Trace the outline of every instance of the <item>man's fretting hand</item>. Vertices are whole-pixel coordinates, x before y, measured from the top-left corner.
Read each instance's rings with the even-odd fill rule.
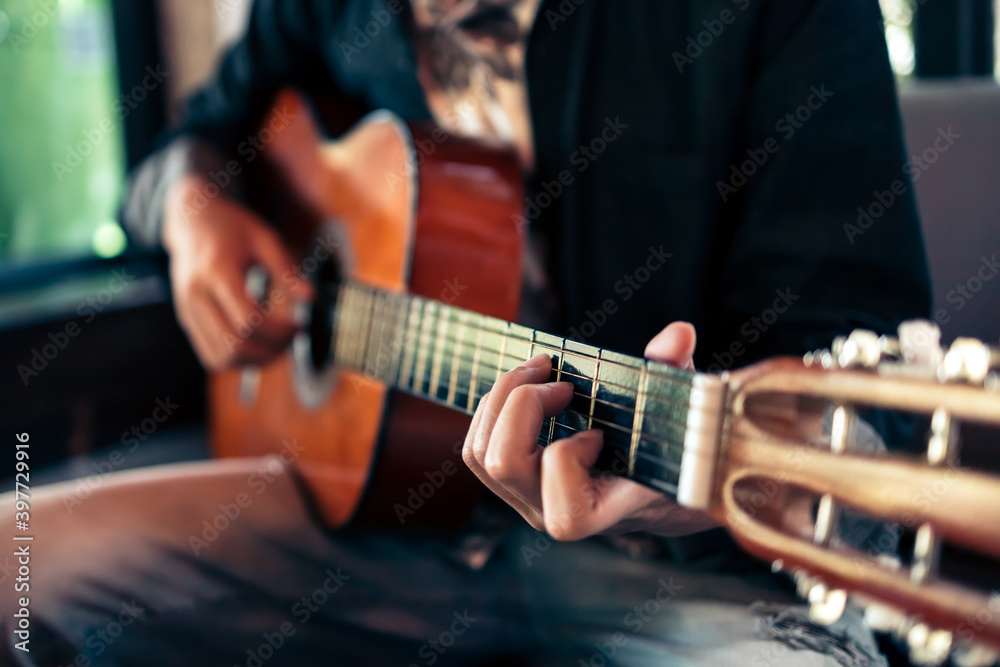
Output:
[[[706,513],[678,506],[662,494],[631,481],[605,475],[596,478],[591,471],[603,444],[602,432],[594,430],[582,432],[543,448],[536,441],[544,418],[558,414],[571,402],[573,384],[547,382],[552,367],[549,357],[541,354],[502,376],[479,404],[463,447],[463,459],[473,472],[493,491],[519,512],[532,526],[560,540],[575,540],[602,533],[617,533],[640,530],[667,536],[684,535],[716,526]],[[693,369],[692,357],[696,342],[695,329],[688,323],[676,322],[668,326],[647,345],[645,356],[681,368]]]

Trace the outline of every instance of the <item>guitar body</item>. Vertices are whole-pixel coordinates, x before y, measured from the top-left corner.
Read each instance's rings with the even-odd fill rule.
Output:
[[[353,522],[389,527],[439,527],[455,522],[472,508],[481,485],[462,464],[460,452],[471,412],[501,374],[541,351],[551,356],[556,376],[574,383],[576,397],[564,411],[543,421],[538,438],[543,446],[589,427],[603,430],[607,470],[661,491],[681,505],[711,512],[747,550],[792,573],[817,622],[838,620],[851,600],[874,610],[869,621],[905,639],[921,664],[940,664],[954,645],[962,651],[977,643],[1000,649],[1000,615],[982,613],[995,607],[995,592],[977,582],[954,582],[938,566],[944,549],[960,549],[993,564],[1000,555],[1000,478],[959,466],[960,423],[1000,426],[1000,350],[971,339],[958,339],[945,351],[934,323],[904,322],[897,338],[860,329],[801,359],[772,360],[715,377],[593,347],[515,324],[521,285],[521,177],[514,153],[401,122],[386,113],[366,116],[338,142],[324,142],[305,104],[295,95],[284,95],[260,132],[265,153],[255,205],[280,231],[318,287],[308,331],[297,336],[291,352],[264,368],[219,373],[211,378],[212,434],[218,456],[280,455],[300,474],[321,520],[334,527]],[[854,446],[859,407],[901,411],[930,419],[927,449],[921,459],[873,455]],[[840,515],[843,508],[915,531],[911,554],[865,553],[840,538]],[[247,287],[265,309],[278,281],[296,280],[296,273],[271,277],[264,289],[251,271]],[[829,412],[829,434],[820,426]]]
[[[408,125],[388,113],[369,114],[337,142],[325,142],[306,102],[293,93],[283,93],[274,106],[289,123],[272,114],[262,126],[272,131],[261,136],[269,182],[263,210],[302,259],[299,267],[308,274],[333,250],[343,275],[392,292],[408,292],[508,320],[516,319],[521,287],[521,238],[516,222],[524,204],[522,178],[515,153],[444,133],[441,129]],[[407,528],[452,525],[471,509],[482,487],[461,462],[461,445],[470,421],[466,415],[388,389],[371,374],[339,370],[313,371],[299,350],[292,350],[265,367],[251,371],[231,370],[210,377],[211,435],[217,457],[280,455],[298,470],[323,521],[332,527],[353,523]],[[270,285],[295,276],[269,277]],[[302,385],[321,388],[305,395]],[[303,333],[293,348],[310,337]],[[399,352],[389,348],[384,358]]]

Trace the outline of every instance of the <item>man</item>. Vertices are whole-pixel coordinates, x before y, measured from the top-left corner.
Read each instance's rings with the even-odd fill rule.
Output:
[[[857,235],[858,210],[897,178],[905,161],[895,95],[875,0],[518,1],[257,0],[246,36],[226,57],[215,79],[190,105],[187,121],[174,140],[138,171],[125,213],[134,239],[167,249],[178,316],[207,368],[264,362],[285,347],[296,328],[290,313],[275,313],[247,338],[232,335],[258,307],[244,292],[244,272],[255,263],[280,276],[294,263],[275,232],[238,201],[238,182],[204,201],[213,177],[229,159],[250,161],[241,148],[282,86],[333,97],[343,109],[389,109],[408,119],[434,119],[454,131],[506,141],[516,148],[529,177],[523,321],[599,345],[718,372],[772,355],[802,353],[860,326],[883,332],[928,310],[928,280],[914,201],[909,191]],[[191,550],[188,539],[245,485],[250,464],[207,462],[170,474],[119,475],[70,517],[51,491],[34,501],[35,522],[48,527],[36,545],[33,653],[17,657],[40,664],[401,664],[496,664],[881,665],[870,636],[853,615],[831,630],[810,625],[766,568],[750,563],[716,529],[681,539],[563,544],[526,528],[487,528],[484,519],[462,535],[417,539],[360,532],[329,535],[318,528],[288,471],[276,471],[267,493],[203,549]],[[541,452],[529,446],[543,415],[559,410],[568,399],[565,386],[545,384],[548,369],[538,358],[505,376],[479,406],[463,457],[485,483],[536,527],[561,540],[635,529],[673,537],[706,530],[711,521],[624,480],[581,499],[601,439],[588,432]],[[289,296],[305,301],[311,290],[299,283]],[[15,607],[5,590],[4,615],[10,625]],[[585,499],[583,514],[565,511]]]

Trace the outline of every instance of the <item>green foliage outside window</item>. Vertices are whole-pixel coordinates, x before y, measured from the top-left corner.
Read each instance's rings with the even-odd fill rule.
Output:
[[[0,0],[0,261],[29,261],[47,258],[99,254],[107,257],[121,252],[124,240],[114,221],[124,181],[123,126],[109,0]]]

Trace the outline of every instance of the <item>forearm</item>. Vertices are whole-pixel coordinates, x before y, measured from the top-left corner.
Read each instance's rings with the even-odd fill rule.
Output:
[[[212,147],[200,140],[192,137],[179,137],[146,159],[132,174],[122,208],[121,215],[123,225],[130,238],[139,246],[150,248],[161,247],[164,215],[168,199],[182,182],[193,177],[200,179],[205,184],[202,196],[205,200],[222,195],[237,199],[242,196],[243,186],[240,177],[229,174],[224,186],[220,186],[211,179],[210,175],[224,172],[226,160]],[[199,202],[197,196],[186,199],[185,205],[197,206]]]

